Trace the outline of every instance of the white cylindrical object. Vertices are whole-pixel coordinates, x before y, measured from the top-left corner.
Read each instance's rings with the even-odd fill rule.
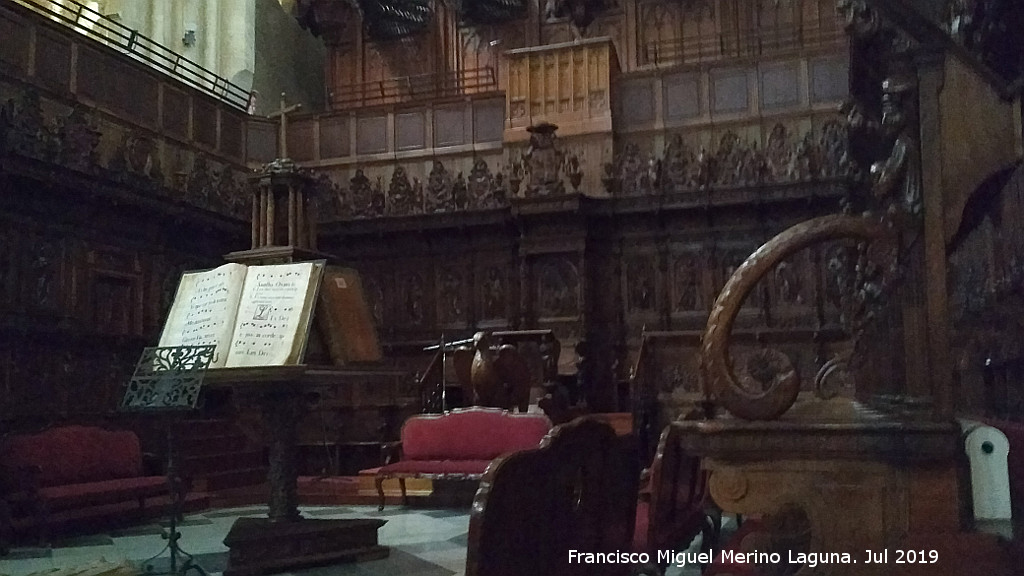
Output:
[[[975,520],[998,520],[1011,518],[1011,505],[1007,459],[1010,447],[1007,437],[998,429],[974,421],[961,421],[964,432],[965,451],[970,464],[970,469],[974,514]]]

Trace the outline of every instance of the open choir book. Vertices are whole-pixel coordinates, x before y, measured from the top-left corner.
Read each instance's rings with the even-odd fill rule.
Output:
[[[158,346],[193,346],[213,344],[217,346],[211,368],[251,366],[271,366],[302,363],[318,292],[325,267],[322,261],[271,265],[249,266],[232,263],[207,271],[185,273],[182,277]]]

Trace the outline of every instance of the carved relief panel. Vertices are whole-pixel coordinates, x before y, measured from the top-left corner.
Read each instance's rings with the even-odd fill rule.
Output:
[[[625,254],[623,258],[623,293],[625,297],[625,313],[630,316],[648,316],[656,313],[659,307],[658,286],[660,285],[658,272],[657,255],[652,253],[635,253],[633,254]]]
[[[471,277],[467,274],[466,266],[453,265],[436,268],[437,304],[437,319],[440,326],[448,328],[465,328],[471,314],[470,303],[468,297]]]
[[[363,285],[366,299],[374,320],[379,329],[384,329],[392,321],[392,315],[389,310],[388,304],[391,300],[390,292],[394,286],[391,280],[390,275],[380,270],[368,268],[360,271],[362,275]]]
[[[18,235],[10,228],[5,227],[0,230],[0,309],[13,305],[17,301],[18,283],[18,273],[16,267],[18,262],[16,256],[19,252]]]
[[[812,324],[815,313],[815,303],[818,297],[815,282],[815,273],[813,268],[815,261],[815,252],[809,249],[798,253],[776,266],[769,279],[769,286],[761,294],[767,298],[766,307],[770,316],[769,320],[774,327],[794,326],[801,323]]]
[[[515,302],[510,273],[512,268],[509,262],[499,263],[495,262],[496,258],[485,258],[483,265],[478,265],[476,287],[477,316],[478,322],[481,326],[496,326],[505,327],[512,315],[510,308]]]
[[[705,289],[705,263],[707,258],[694,247],[676,248],[670,256],[671,296],[671,314],[688,317],[694,316],[703,317],[709,307],[708,296]]]
[[[574,319],[581,315],[582,309],[581,274],[578,266],[569,256],[553,255],[546,255],[537,258],[534,267],[535,289],[535,308],[538,319],[545,320]]]
[[[432,326],[435,318],[432,275],[422,270],[412,270],[398,273],[398,300],[396,304],[396,312],[402,322],[399,326],[415,329],[424,329]],[[406,266],[402,268],[409,270]]]
[[[86,301],[82,303],[88,306],[90,321],[97,332],[108,334],[125,335],[142,335],[144,302],[141,262],[138,254],[111,247],[96,247],[88,250],[86,257],[89,285]]]
[[[42,234],[30,234],[25,245],[26,250],[23,254],[21,286],[21,300],[29,310],[51,313],[66,313],[68,309],[69,294],[67,287],[72,267],[68,261],[65,241]]]

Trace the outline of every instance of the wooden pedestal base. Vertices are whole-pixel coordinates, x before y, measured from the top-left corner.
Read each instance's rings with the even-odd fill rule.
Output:
[[[277,573],[300,568],[345,562],[356,562],[386,558],[389,554],[389,549],[378,544],[377,531],[386,521],[377,519],[300,519],[292,521],[275,521],[265,518],[239,518],[232,527],[223,543],[230,549],[225,576],[254,576]]]

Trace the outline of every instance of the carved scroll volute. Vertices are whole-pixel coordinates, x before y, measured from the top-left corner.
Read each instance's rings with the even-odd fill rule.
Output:
[[[889,225],[881,219],[869,216],[855,216],[842,214],[820,217],[795,225],[770,240],[750,256],[736,270],[726,284],[713,306],[702,341],[701,365],[705,392],[729,412],[738,417],[751,420],[769,420],[777,418],[787,411],[795,402],[801,386],[800,376],[781,352],[770,350],[767,357],[776,368],[770,387],[758,393],[744,383],[749,377],[738,378],[733,369],[729,351],[731,331],[742,304],[761,279],[767,275],[779,264],[794,254],[815,244],[842,239],[855,239],[870,242],[878,240],[892,233]]]

